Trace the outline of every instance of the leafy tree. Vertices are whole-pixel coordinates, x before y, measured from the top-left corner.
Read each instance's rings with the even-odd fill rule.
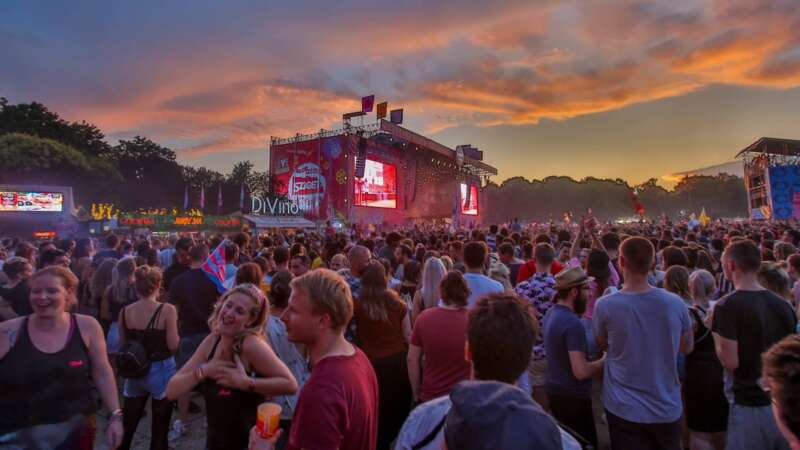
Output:
[[[9,104],[5,98],[0,97],[0,135],[8,133],[17,132],[51,139],[60,142],[88,155],[104,157],[108,155],[111,148],[109,144],[105,142],[105,136],[96,126],[85,122],[69,122],[64,120],[40,103],[34,102],[27,104]]]
[[[53,140],[20,133],[7,133],[0,136],[0,182],[11,184],[54,184],[72,186],[76,199],[89,202],[103,198],[105,189],[109,183],[118,183],[123,179],[113,164],[104,159],[84,154],[69,146]]]
[[[183,182],[181,166],[175,161],[176,157],[175,152],[148,139],[137,135],[133,140],[122,140],[112,148],[109,157],[117,166],[125,181],[117,186],[117,191],[121,200],[121,206],[128,209],[159,207],[171,207],[180,205],[183,192]]]

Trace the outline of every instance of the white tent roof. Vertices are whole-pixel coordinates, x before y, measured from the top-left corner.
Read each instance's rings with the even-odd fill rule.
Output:
[[[248,214],[243,216],[247,220],[252,223],[255,227],[260,229],[271,228],[315,228],[316,224],[313,222],[302,217],[292,216],[279,216],[257,215]]]

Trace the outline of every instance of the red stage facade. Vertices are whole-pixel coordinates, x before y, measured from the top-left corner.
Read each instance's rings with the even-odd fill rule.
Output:
[[[269,165],[275,189],[296,203],[306,218],[317,221],[334,220],[344,223],[406,225],[422,220],[433,221],[452,219],[462,223],[476,222],[480,221],[481,187],[497,170],[472,156],[480,156],[475,150],[470,156],[464,155],[462,148],[457,151],[394,124],[383,120],[377,123],[361,127],[349,127],[286,139],[272,138]]]

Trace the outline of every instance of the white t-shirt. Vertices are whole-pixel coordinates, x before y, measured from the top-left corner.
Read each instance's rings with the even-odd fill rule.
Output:
[[[496,293],[503,293],[505,290],[502,284],[482,274],[466,273],[464,276],[470,290],[470,294],[467,307],[472,307],[478,299],[486,295]]]

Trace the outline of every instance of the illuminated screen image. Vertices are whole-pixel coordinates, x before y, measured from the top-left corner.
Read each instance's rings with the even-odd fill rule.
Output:
[[[365,170],[363,178],[355,178],[355,204],[359,206],[364,206],[382,208],[397,208],[397,171],[395,166],[367,159],[365,162]]]
[[[55,192],[30,192],[0,191],[0,211],[5,212],[63,212],[64,197],[63,193]]]
[[[461,214],[466,215],[478,215],[478,191],[476,185],[469,185],[470,192],[469,193],[469,198],[467,198],[467,184],[462,183],[460,184],[461,202]]]

